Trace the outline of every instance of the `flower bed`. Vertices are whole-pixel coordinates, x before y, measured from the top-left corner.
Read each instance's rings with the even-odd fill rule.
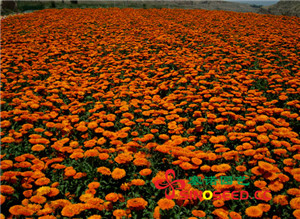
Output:
[[[11,16],[2,20],[1,63],[1,200],[2,218],[35,218],[48,219],[65,217],[84,218],[248,218],[299,218],[300,212],[299,168],[300,124],[299,18],[219,11],[166,9],[112,9],[49,9],[27,14]],[[229,194],[226,198],[204,200],[193,195],[206,190]],[[234,191],[240,197],[240,190],[250,194],[261,191],[253,198],[235,200]],[[232,177],[231,183],[221,183],[225,177]],[[184,199],[179,195],[184,193],[188,196]]]

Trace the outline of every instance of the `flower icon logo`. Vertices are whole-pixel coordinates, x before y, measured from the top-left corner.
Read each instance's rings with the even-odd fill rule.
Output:
[[[175,190],[173,186],[175,184],[179,185],[177,189],[182,190],[185,186],[185,181],[183,180],[179,180],[169,181],[169,178],[167,177],[172,176],[175,180],[175,174],[174,170],[170,169],[168,169],[165,174],[165,179],[157,180],[154,184],[157,189],[166,189],[165,192],[165,197],[168,199],[173,199],[175,195]],[[170,193],[166,191],[169,190],[171,193],[171,195],[168,194]],[[165,182],[166,181],[165,185],[163,182]],[[168,188],[170,189],[167,189]]]

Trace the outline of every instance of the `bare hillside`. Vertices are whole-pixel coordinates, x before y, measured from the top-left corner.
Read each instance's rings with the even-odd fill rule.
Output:
[[[60,0],[44,1],[40,0],[24,1],[9,0],[3,1],[0,0],[1,4],[1,10],[2,14],[8,14],[17,12],[21,13],[25,11],[39,10],[47,8],[100,8],[104,7],[135,8],[173,8],[194,9],[217,10],[240,12],[250,12],[264,14],[295,16],[300,17],[300,1],[290,1],[282,0],[275,4],[270,6],[266,6],[262,7],[257,5],[252,5],[245,3],[232,2],[223,0],[153,0],[101,0],[93,1],[79,0],[75,1],[65,0]]]
[[[267,13],[269,14],[280,15],[295,16],[300,17],[300,1],[290,1],[280,0],[279,2],[275,4],[270,6],[264,7],[261,9],[260,13]]]

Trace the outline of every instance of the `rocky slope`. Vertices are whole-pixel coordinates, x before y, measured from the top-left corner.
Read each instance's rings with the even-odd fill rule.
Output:
[[[264,7],[258,12],[263,13],[267,13],[269,14],[280,15],[295,16],[300,17],[300,1],[290,1],[280,0],[279,2],[275,4],[270,6]]]

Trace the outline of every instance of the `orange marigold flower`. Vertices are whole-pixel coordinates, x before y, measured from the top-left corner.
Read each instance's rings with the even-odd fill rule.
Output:
[[[45,148],[46,147],[40,144],[37,144],[35,145],[30,149],[33,151],[43,151]]]
[[[129,190],[131,185],[129,184],[131,183],[124,183],[119,187],[124,191],[125,191]]]
[[[287,192],[289,195],[300,196],[300,189],[296,188],[291,188],[287,190]]]
[[[85,202],[89,201],[90,199],[94,198],[94,195],[90,193],[86,193],[86,194],[81,195],[79,198],[80,201]]]
[[[79,213],[83,210],[76,204],[69,204],[71,205],[67,205],[64,207],[63,208],[61,212],[62,216],[71,217],[76,216],[74,215],[81,214]]]
[[[46,195],[49,197],[54,197],[59,194],[60,190],[59,192],[59,189],[55,188],[50,188],[50,192]]]
[[[253,120],[248,120],[247,122],[246,120],[246,125],[252,127],[256,125],[256,122]]]
[[[93,129],[97,128],[98,125],[97,122],[93,121],[93,122],[88,123],[88,127],[89,129]]]
[[[247,149],[249,150],[244,151],[244,155],[249,156],[254,156],[256,153],[256,151],[252,149]]]
[[[279,204],[283,206],[288,205],[288,199],[286,195],[278,195],[273,198],[273,202],[276,204]]]
[[[89,140],[84,142],[84,146],[90,148],[90,147],[94,147],[96,145],[97,141],[93,139],[91,140]]]
[[[168,210],[173,208],[175,206],[175,202],[172,200],[165,198],[163,198],[158,201],[158,205],[160,208],[160,209],[164,210]]]
[[[98,150],[94,149],[90,149],[84,152],[84,154],[85,157],[95,157],[99,155],[99,154]]]
[[[296,160],[300,160],[300,154],[297,154],[292,157]]]
[[[44,132],[46,130],[42,128],[35,128],[34,131],[37,132]]]
[[[121,209],[117,209],[113,211],[113,215],[117,218],[121,218],[127,215],[125,210]]]
[[[50,192],[51,188],[48,186],[43,186],[37,189],[37,195],[41,196],[44,195],[48,194]]]
[[[36,203],[40,204],[45,203],[47,199],[43,196],[41,195],[34,195],[36,196],[32,196],[30,199],[30,201]]]
[[[50,185],[52,186],[50,187],[55,188],[59,186],[59,182],[55,182]]]
[[[259,207],[255,206],[250,206],[252,207],[248,207],[245,211],[245,212],[247,216],[257,218],[262,216],[263,212]]]
[[[129,153],[123,153],[119,154],[114,160],[116,160],[114,161],[120,164],[122,164],[129,163],[132,159],[133,161],[133,158],[131,154]]]
[[[27,124],[29,123],[22,125],[22,129],[27,130],[31,129],[32,127],[33,129],[33,125],[31,124]]]
[[[223,200],[215,200],[214,202],[213,200],[213,205],[216,207],[221,207],[225,205],[223,204],[225,204]]]
[[[1,128],[5,128],[10,126],[11,124],[12,123],[8,120],[2,120],[0,123]]]
[[[11,160],[2,160],[1,163],[0,169],[5,170],[9,169],[13,167],[13,161]]]
[[[55,209],[60,207],[64,207],[71,204],[71,202],[67,200],[63,199],[58,199],[56,200],[51,202],[51,207],[55,208]]]
[[[257,126],[256,129],[258,132],[267,132],[267,129],[263,126]]]
[[[82,125],[81,125],[77,127],[76,130],[82,132],[84,132],[88,130],[88,128],[86,126]]]
[[[100,187],[100,183],[98,182],[92,182],[88,184],[88,188],[91,189],[96,189]]]
[[[98,145],[102,145],[107,141],[104,137],[100,137],[102,138],[98,139],[97,143]]]
[[[248,169],[244,166],[242,165],[238,165],[240,166],[236,166],[236,170],[240,172],[243,172],[247,170]]]
[[[141,186],[145,185],[145,181],[141,179],[133,179],[131,182],[131,184],[137,186]]]
[[[268,186],[268,188],[272,191],[277,192],[284,188],[283,184],[278,181],[273,181],[275,182],[271,182]]]
[[[297,198],[293,198],[290,202],[290,205],[292,209],[300,209],[300,197],[295,197]]]
[[[3,196],[1,193],[0,195],[0,205],[1,205],[5,202],[6,198],[6,196]]]
[[[155,219],[160,219],[161,217],[160,213],[160,209],[159,206],[156,206],[154,210],[153,217]]]
[[[294,215],[296,219],[299,219],[300,217],[300,209],[298,209],[294,211],[293,214]]]
[[[277,140],[272,140],[270,143],[275,147],[280,147],[281,146],[281,142]]]
[[[143,176],[147,176],[151,174],[152,172],[152,170],[147,168],[142,170],[138,173]]]
[[[80,158],[83,158],[84,156],[85,155],[81,152],[75,152],[71,154],[70,157],[71,158],[77,160]]]
[[[106,195],[105,198],[107,201],[116,202],[117,202],[119,198],[118,194],[114,193],[110,193]]]
[[[294,174],[293,177],[297,182],[300,182],[300,174]]]
[[[239,213],[232,211],[229,213],[229,215],[231,218],[232,219],[242,219],[242,217]]]
[[[217,155],[214,153],[208,153],[207,156],[209,161],[213,161],[217,159]]]
[[[191,164],[188,162],[183,162],[179,164],[180,167],[185,170],[195,169],[196,167]]]
[[[217,166],[218,173],[219,172],[224,173],[230,170],[231,170],[231,166],[227,164],[221,164]]]
[[[221,208],[219,208],[215,210],[211,213],[219,217],[220,218],[229,219],[228,216],[228,211],[225,210]]]
[[[209,140],[210,142],[214,144],[218,144],[220,141],[220,139],[218,137],[214,136],[212,136]]]
[[[209,172],[211,169],[211,167],[207,165],[204,165],[200,167],[200,170],[204,172]]]
[[[264,181],[262,181],[258,180],[260,181],[256,181],[255,180],[254,185],[259,188],[263,188],[268,184]]]
[[[268,120],[270,118],[268,116],[264,115],[260,115],[256,117],[256,121],[264,122]]]
[[[133,210],[140,210],[145,209],[145,208],[148,204],[149,203],[142,198],[132,198],[134,199],[129,199],[127,202],[127,208],[129,208]]]
[[[116,115],[114,114],[108,114],[106,117],[107,120],[112,122],[115,121],[116,117]]]
[[[126,171],[124,169],[116,168],[115,168],[111,174],[112,178],[116,180],[121,179],[126,176]]]
[[[268,136],[266,135],[260,134],[262,135],[258,135],[257,138],[260,142],[261,143],[265,144],[269,142],[270,141]]]
[[[147,166],[151,163],[145,158],[136,158],[133,162],[134,165],[139,166]]]
[[[85,173],[80,172],[76,173],[73,177],[75,179],[79,179],[86,176],[88,174]]]
[[[15,190],[14,189],[14,188],[8,185],[0,185],[0,193],[5,194],[9,194],[9,195],[13,194]]]
[[[70,177],[71,176],[75,176],[76,174],[76,170],[72,168],[74,167],[68,167],[63,171],[65,172],[65,176]]]
[[[109,158],[109,154],[105,153],[99,153],[99,156],[98,156],[100,160],[107,160]]]
[[[200,165],[202,164],[202,160],[198,158],[194,158],[196,157],[192,158],[191,160],[194,164],[199,166]]]
[[[274,166],[271,164],[263,161],[259,161],[258,164],[259,167],[265,171],[268,171],[269,172],[273,170]]]
[[[15,205],[11,207],[10,206],[9,212],[13,215],[20,215],[18,211],[22,208],[24,207],[21,205]]]
[[[52,164],[51,167],[55,169],[63,169],[67,166],[60,164],[59,164],[55,163],[57,164]]]
[[[205,217],[206,215],[206,213],[204,211],[200,210],[192,210],[192,214],[197,217]]]
[[[12,206],[9,210],[10,213],[14,215],[17,215],[30,216],[34,214],[34,211],[23,206],[19,205],[14,205],[16,206]]]
[[[5,137],[1,139],[1,142],[4,143],[12,143],[16,140],[14,138],[10,137]]]
[[[140,134],[136,131],[134,131],[130,133],[132,134],[130,135],[134,136],[138,136]]]
[[[159,138],[165,140],[169,140],[169,136],[165,134],[161,134],[160,136],[159,134]]]
[[[262,204],[258,204],[258,207],[264,212],[268,212],[270,210],[271,206],[270,205],[265,203],[260,203]]]
[[[251,169],[251,173],[255,174],[256,175],[262,175],[264,170],[263,171],[260,167],[259,169],[259,166],[256,166]]]
[[[294,175],[300,174],[300,168],[294,168],[293,170],[292,168],[291,174]]]
[[[111,172],[109,168],[105,167],[99,167],[98,169],[97,167],[97,172],[98,172],[104,175],[111,175]]]

